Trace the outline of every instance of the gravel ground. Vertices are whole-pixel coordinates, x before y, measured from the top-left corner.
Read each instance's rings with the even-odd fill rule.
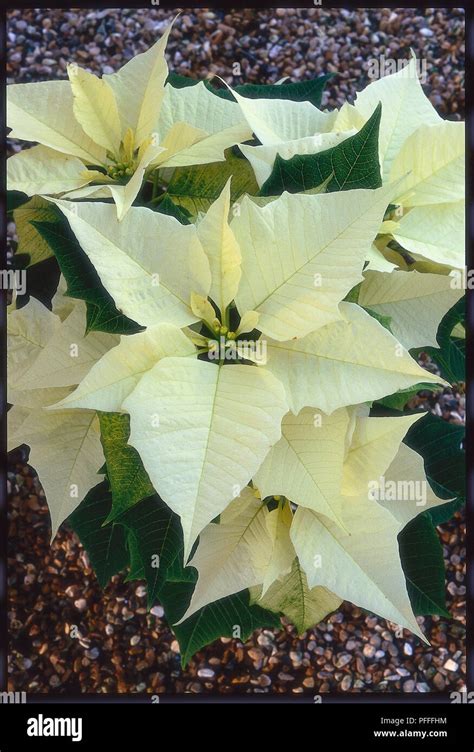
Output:
[[[99,692],[207,693],[442,692],[465,688],[465,534],[463,513],[438,529],[446,558],[447,604],[452,620],[429,616],[419,620],[432,646],[423,645],[407,631],[397,638],[393,626],[347,603],[318,627],[299,637],[292,626],[283,620],[282,630],[258,630],[247,643],[223,638],[198,653],[185,670],[180,669],[178,647],[159,607],[146,614],[144,586],[116,576],[103,593],[76,536],[64,525],[51,548],[48,543],[49,519],[43,494],[20,449],[10,455],[9,563],[10,627],[9,690],[64,693]],[[325,106],[337,106],[368,82],[365,63],[370,57],[407,58],[410,46],[426,63],[426,90],[439,113],[452,119],[464,118],[464,17],[462,9],[276,10],[222,12],[184,9],[168,47],[170,67],[180,73],[201,77],[216,73],[234,83],[249,81],[273,82],[286,75],[299,80],[330,71],[338,73],[328,87]],[[73,60],[98,73],[111,73],[136,53],[148,48],[161,32],[171,13],[159,10],[32,10],[9,12],[7,76],[12,83],[65,77],[66,62]],[[416,403],[440,412],[450,423],[465,418],[462,386],[432,403],[421,396]],[[232,63],[240,61],[243,77],[231,79]],[[76,626],[81,637],[71,638],[72,626]],[[10,227],[12,248],[15,244],[14,227]]]

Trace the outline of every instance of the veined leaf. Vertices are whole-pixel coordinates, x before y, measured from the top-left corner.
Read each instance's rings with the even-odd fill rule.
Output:
[[[328,417],[310,408],[304,408],[297,416],[287,413],[282,422],[282,437],[272,448],[254,477],[254,481],[264,498],[271,495],[282,495],[301,506],[309,508],[340,524],[340,490],[342,479],[345,447],[344,442],[350,417],[345,409],[338,410]]]
[[[327,192],[340,191],[358,188],[375,189],[382,185],[378,155],[378,136],[381,114],[381,105],[378,105],[367,122],[358,133],[345,139],[334,147],[311,155],[297,154],[287,161],[277,155],[272,173],[261,189],[260,196],[278,195],[285,191],[292,193],[299,193],[318,186],[332,174],[334,178],[328,183]]]
[[[242,254],[242,277],[236,301],[239,311],[255,310],[260,314],[259,330],[278,341],[300,338],[327,324],[342,319],[339,304],[347,294],[360,280],[366,253],[377,230],[393,188],[387,187],[374,191],[366,190],[308,195],[286,193],[263,207],[257,207],[249,197],[242,200],[239,214],[235,216],[231,224]]]
[[[408,349],[424,346],[436,346],[436,332],[438,323],[462,295],[464,291],[453,288],[453,277],[416,272],[394,271],[387,273],[369,271],[365,273],[365,279],[359,291],[359,305],[370,308],[378,314],[389,317],[391,322],[390,328],[395,337]]]
[[[306,576],[296,557],[290,573],[273,583],[267,593],[259,597],[260,588],[256,587],[251,589],[251,598],[257,604],[273,612],[282,613],[295,625],[299,634],[313,627],[319,623],[330,613],[336,610],[343,601],[325,588],[319,586],[309,589]]]
[[[444,384],[440,378],[422,369],[392,335],[358,305],[351,303],[341,303],[340,308],[345,320],[328,325],[300,339],[283,342],[267,339],[268,357],[266,367],[284,384],[292,413],[297,414],[304,406],[311,406],[330,413],[340,407],[377,399],[396,389],[401,389],[423,381]]]
[[[446,610],[445,587],[445,571],[443,550],[435,529],[428,515],[421,514],[406,525],[398,538],[401,560],[407,583],[407,588],[414,614],[419,615],[438,615],[449,618],[451,614]]]
[[[32,221],[33,226],[52,249],[67,283],[67,295],[85,301],[87,306],[87,331],[102,331],[119,334],[131,333],[140,331],[140,326],[116,309],[113,299],[101,283],[99,276],[64,220],[60,223],[56,224]]]
[[[182,534],[179,519],[158,496],[154,495],[140,501],[123,514],[117,521],[126,528],[128,538],[133,541],[132,545],[138,553],[142,562],[144,578],[147,584],[147,599],[149,608],[155,603],[161,588],[166,579],[168,568],[178,556],[182,557]]]
[[[221,366],[208,362],[170,357],[161,361],[143,377],[122,406],[131,416],[130,443],[137,449],[154,486],[165,502],[181,517],[184,533],[186,559],[198,534],[247,485],[271,446],[279,439],[281,418],[287,411],[283,388],[279,382],[262,369],[238,364]]]
[[[121,222],[117,222],[114,205],[92,202],[54,201],[65,215],[81,246],[94,266],[102,282],[121,311],[144,326],[166,323],[185,326],[196,321],[189,306],[190,294],[196,292],[206,297],[211,284],[209,264],[198,238],[194,225],[183,226],[173,217],[157,213],[142,207],[134,207]]]
[[[127,566],[129,559],[129,553],[126,546],[125,530],[118,524],[103,526],[111,508],[112,500],[108,484],[105,480],[90,491],[80,505],[70,516],[68,520],[79,538],[89,557],[101,587],[105,588],[112,576],[120,572]]]
[[[136,450],[128,444],[129,432],[129,416],[125,414],[100,412],[99,419],[102,444],[107,467],[107,474],[110,484],[112,499],[112,507],[106,521],[110,523],[143,499],[150,496],[154,493],[154,489]]]

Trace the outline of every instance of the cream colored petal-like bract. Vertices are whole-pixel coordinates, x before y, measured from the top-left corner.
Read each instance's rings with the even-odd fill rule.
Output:
[[[262,208],[246,197],[240,202],[240,213],[233,218],[231,225],[242,252],[242,278],[235,301],[240,313],[254,309],[260,314],[259,327],[268,336],[281,341],[304,336],[325,325],[341,319],[339,303],[362,278],[362,270],[366,254],[380,225],[393,189],[389,186],[375,190],[358,190],[311,195],[284,194]]]
[[[100,481],[98,473],[104,462],[97,417],[93,411],[64,411],[52,413],[40,408],[31,412],[21,427],[25,443],[30,446],[29,463],[37,472],[47,500],[52,524],[52,537],[54,537],[60,525],[74,510],[81,502],[88,491]]]
[[[67,70],[74,99],[73,108],[76,119],[82,127],[84,131],[94,142],[113,154],[118,155],[121,139],[121,125],[115,95],[105,78],[100,78],[79,67],[76,63],[68,64]]]
[[[446,385],[445,381],[421,368],[390,332],[359,306],[351,303],[340,303],[344,320],[329,325],[301,339],[284,342],[267,339],[267,368],[284,384],[291,410],[296,414],[305,406],[316,407],[329,414],[340,407],[377,399],[418,383],[429,382]]]
[[[360,288],[358,301],[361,306],[367,307],[381,315],[390,317],[390,328],[395,337],[408,349],[416,347],[429,346],[437,347],[436,333],[440,321],[447,312],[462,296],[464,290],[454,289],[452,277],[436,274],[414,272],[394,271],[390,273],[370,272],[365,274],[365,279]]]
[[[123,409],[130,413],[131,430],[129,443],[137,449],[156,490],[173,511],[180,515],[184,533],[186,559],[198,534],[248,483],[272,446],[281,436],[281,419],[288,409],[282,385],[270,374],[257,367],[235,364],[219,366],[215,363],[183,358],[170,357],[162,360],[143,376],[138,385],[123,403]]]
[[[38,145],[14,155],[7,160],[7,181],[9,190],[18,190],[29,196],[45,193],[50,194],[57,194],[82,187],[88,183],[89,179],[84,176],[85,169],[82,161],[76,157],[64,154],[58,151],[42,145]]]
[[[212,282],[209,295],[218,307],[222,315],[229,304],[236,296],[241,276],[240,264],[241,260],[241,251],[228,221],[230,208],[230,189],[231,179],[229,178],[219,197],[211,205],[207,212],[197,225],[197,233],[209,261]]]
[[[164,152],[158,155],[153,161],[153,165],[159,165],[163,162],[171,160],[174,156],[187,149],[207,136],[206,132],[199,128],[196,128],[184,122],[177,122],[172,125],[170,130],[160,139],[160,143],[164,150]]]
[[[36,83],[13,84],[7,87],[7,121],[12,130],[9,137],[37,142],[63,153],[73,155],[90,164],[102,164],[105,159],[105,150],[94,142],[84,131],[73,115],[73,95],[69,81],[49,81]]]
[[[165,92],[165,82],[168,75],[168,68],[165,56],[165,49],[172,24],[170,24],[160,39],[147,51],[135,56],[116,73],[103,75],[103,79],[114,91],[122,124],[123,133],[127,128],[131,128],[135,136],[135,145],[140,146],[157,128],[161,108]]]
[[[268,99],[252,99],[243,96],[230,88],[249,126],[264,146],[278,145],[283,142],[307,137],[319,133],[331,131],[338,112],[327,113],[322,111],[307,101],[298,102],[290,100]]]
[[[307,507],[325,516],[341,525],[340,498],[345,450],[345,439],[350,417],[345,409],[338,410],[330,416],[324,415],[310,408],[305,408],[297,415],[287,414],[282,421],[282,437],[272,448],[254,477],[254,481],[264,498],[271,495],[283,495],[300,506]]]
[[[242,490],[242,495],[231,504],[234,508],[231,520],[217,524],[210,524],[202,531],[197,549],[189,563],[198,570],[199,576],[188,608],[178,624],[184,621],[203,606],[252,586],[260,584],[265,576],[269,562],[272,549],[272,542],[266,526],[267,509],[254,495],[249,488]]]
[[[413,207],[401,218],[398,229],[394,234],[394,239],[407,250],[437,263],[444,264],[456,269],[465,268],[465,205],[464,200],[452,203]]]
[[[195,85],[179,89],[166,85],[157,129],[161,140],[165,139],[175,123],[185,123],[208,134],[217,134],[231,128],[244,125],[245,120],[237,103],[229,101],[217,96],[207,89],[203,81]],[[243,131],[247,134],[245,138],[251,138],[251,129],[247,128]]]
[[[16,384],[19,389],[29,389],[66,386],[78,384],[92,366],[106,352],[118,342],[118,336],[94,330],[85,335],[86,321],[86,307],[84,301],[78,301],[73,310],[48,341],[26,373],[17,379]]]
[[[9,388],[18,388],[19,380],[27,380],[30,372],[41,353],[48,343],[57,336],[61,326],[60,319],[35,298],[31,295],[29,301],[23,308],[8,310],[7,323],[7,351],[8,355],[7,380]],[[33,380],[33,387],[38,386]]]
[[[442,499],[436,496],[427,479],[423,459],[419,454],[402,442],[394,459],[383,475],[383,485],[376,495],[377,502],[394,516],[399,523],[404,526],[417,515],[434,507],[447,503],[448,499]]]
[[[135,387],[143,375],[153,367],[160,359],[170,356],[191,356],[197,351],[189,338],[177,327],[167,324],[159,324],[140,333],[120,337],[120,343],[104,354],[101,359],[92,366],[75,391],[53,407],[57,408],[86,408],[109,412],[119,412],[125,399]]]
[[[253,146],[242,144],[239,148],[252,166],[260,188],[271,174],[277,154],[287,161],[295,155],[304,155],[315,154],[333,147],[355,133],[355,128],[347,132],[340,132],[318,133],[314,135],[288,141],[273,145],[263,145]]]
[[[339,608],[343,600],[325,588],[318,586],[309,590],[306,575],[296,557],[290,573],[275,581],[268,591],[259,597],[261,589],[257,586],[251,589],[251,602],[256,603],[260,606],[276,613],[282,613],[296,626],[299,635],[319,623],[329,614]]]
[[[121,222],[117,222],[115,206],[102,203],[55,201],[68,220],[81,246],[95,267],[104,286],[111,295],[117,307],[131,319],[144,326],[150,326],[160,323],[171,323],[181,327],[195,322],[196,318],[189,306],[191,293],[196,292],[206,298],[211,284],[209,264],[196,233],[194,225],[183,226],[175,218],[154,212],[147,208],[132,207]]]
[[[29,416],[31,412],[50,405],[66,396],[71,391],[71,387],[54,387],[52,388],[43,388],[23,390],[13,389],[8,389],[7,401],[14,404],[7,413],[7,440],[8,452],[23,443],[27,443],[28,437],[23,430],[23,424]]]
[[[67,295],[67,284],[63,275],[61,273],[59,280],[57,289],[52,299],[51,304],[53,313],[57,315],[63,322],[77,305],[77,300]]]
[[[406,176],[400,186],[400,193],[395,202],[408,206],[419,206],[431,204],[442,204],[463,200],[465,196],[465,123],[445,121],[435,125],[421,125],[405,142],[393,162],[390,175],[392,181]]]
[[[442,120],[425,94],[420,83],[417,72],[416,57],[412,55],[408,63],[399,71],[391,75],[384,76],[372,82],[362,91],[357,94],[355,102],[356,111],[367,121],[377,105],[382,102],[382,111],[379,135],[379,156],[383,181],[388,180],[393,162],[404,142],[413,132],[423,125],[437,125]]]
[[[270,539],[270,557],[265,568],[264,579],[262,585],[262,594],[263,596],[278,578],[290,573],[295,554],[292,542],[289,536],[293,515],[289,502],[285,501],[283,504],[279,503],[277,508],[270,511],[265,518],[265,522]]]
[[[370,489],[377,483],[396,455],[402,441],[410,427],[424,415],[422,413],[397,417],[357,417],[350,448],[344,463],[341,491],[345,496],[354,496],[367,495]]]
[[[251,137],[249,130],[244,122],[218,132],[208,135],[168,157],[165,152],[162,156],[160,167],[172,167],[189,166],[224,161],[226,149]]]
[[[332,523],[327,523],[311,510],[299,508],[294,517],[290,534],[300,563],[306,574],[309,587],[323,586],[343,599],[404,627],[426,641],[418,625],[412,610],[406,587],[405,577],[401,566],[397,538],[400,526],[393,516],[375,502],[363,497],[359,498],[347,499],[344,505],[344,520],[348,533],[343,532],[341,528]]]

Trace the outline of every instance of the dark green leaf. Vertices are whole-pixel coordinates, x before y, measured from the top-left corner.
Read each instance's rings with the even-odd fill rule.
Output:
[[[407,583],[407,588],[413,610],[416,615],[439,615],[449,617],[446,607],[445,594],[445,570],[443,554],[443,550],[430,516],[426,513],[422,513],[409,522],[398,536],[400,556]]]
[[[429,515],[434,526],[442,525],[450,520],[456,512],[463,508],[465,501],[463,498],[457,498],[450,502],[434,507],[423,514]]]
[[[189,213],[183,206],[179,206],[173,202],[168,193],[166,193],[156,207],[150,207],[155,211],[176,218],[181,224],[186,225],[190,224]]]
[[[427,476],[436,494],[443,498],[465,497],[465,452],[462,447],[464,439],[465,430],[464,426],[451,424],[436,416],[431,413],[428,413],[410,428],[404,440],[407,445],[416,451],[423,457]]]
[[[127,443],[130,432],[130,419],[128,414],[99,412],[99,417],[102,443],[112,495],[112,508],[107,522],[114,520],[143,499],[152,495],[155,491],[136,449]]]
[[[334,147],[313,155],[296,155],[287,160],[277,155],[271,175],[261,188],[260,195],[265,196],[280,195],[285,190],[291,193],[298,193],[320,186],[332,172],[333,176],[327,187],[327,192],[355,189],[359,188],[374,189],[382,186],[378,154],[378,138],[382,104],[379,104],[370,118],[358,133],[346,139]]]
[[[326,74],[313,79],[296,82],[285,82],[281,84],[241,84],[233,87],[236,92],[251,99],[275,99],[297,101],[308,101],[319,109],[321,105],[322,95],[327,82],[335,74]],[[181,88],[198,84],[197,80],[171,72],[166,82],[175,88]],[[226,87],[216,88],[211,81],[205,80],[204,83],[209,90],[218,96],[231,101],[235,101],[232,94]]]
[[[155,495],[141,501],[120,517],[120,524],[125,526],[128,537],[132,536],[136,547],[141,559],[147,586],[148,606],[151,607],[156,601],[159,591],[165,580],[168,569],[175,561],[178,556],[182,556],[182,530],[179,518],[156,494]]]
[[[104,288],[96,271],[87,256],[81,248],[64,218],[56,224],[39,222],[31,222],[45,240],[46,240],[53,250],[67,284],[67,295],[87,302],[87,331],[95,330],[119,334],[129,334],[138,332],[143,328],[118,311],[111,296]]]
[[[7,190],[7,214],[12,212],[23,204],[29,201],[30,197],[23,193],[18,191]]]
[[[145,571],[139,549],[138,541],[134,533],[130,531],[127,535],[127,545],[129,552],[129,572],[126,578],[126,581],[141,580],[145,580]]]
[[[414,398],[419,391],[433,391],[433,383],[420,383],[414,386],[402,389],[393,394],[376,401],[377,404],[398,411],[402,411],[409,401]]]
[[[167,583],[160,593],[161,601],[180,646],[182,664],[185,666],[193,655],[203,647],[208,645],[221,637],[239,637],[243,642],[258,628],[281,627],[279,615],[249,603],[249,595],[247,590],[219,600],[202,608],[180,625],[173,625],[184,613],[192,596],[193,585],[189,583]]]
[[[451,383],[461,382],[465,380],[465,357],[466,339],[451,336],[454,327],[460,323],[465,325],[465,296],[463,296],[447,313],[440,322],[437,334],[437,341],[440,348],[428,347],[418,348],[409,352],[415,357],[422,351],[428,353],[432,359],[436,362],[440,369],[442,376]]]
[[[107,481],[103,481],[91,490],[80,505],[69,517],[69,521],[88,554],[100,585],[105,587],[113,575],[119,572],[127,566],[129,559],[129,555],[126,545],[125,531],[120,525],[112,524],[105,527],[103,525],[111,509],[112,499]]]

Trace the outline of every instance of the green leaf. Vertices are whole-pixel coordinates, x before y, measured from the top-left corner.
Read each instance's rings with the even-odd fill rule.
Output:
[[[11,213],[16,209],[30,200],[30,197],[23,193],[19,191],[7,190],[7,213]]]
[[[87,331],[101,331],[118,334],[132,334],[141,330],[140,326],[118,311],[111,296],[104,288],[92,264],[84,252],[64,219],[57,223],[43,222],[31,222],[40,234],[53,250],[58,263],[67,283],[67,295],[87,302]]]
[[[129,572],[125,580],[127,582],[138,580],[145,580],[145,572],[139,550],[138,541],[134,533],[130,531],[127,536],[127,546],[129,553]]]
[[[248,193],[252,195],[258,193],[258,188],[252,168],[247,160],[237,157],[231,150],[227,150],[225,161],[210,164],[176,168],[169,184],[167,193],[174,203],[194,216],[200,211],[206,211],[221,193],[229,177],[232,176],[231,193],[231,203],[236,201],[242,194]]]
[[[166,80],[166,84],[170,84],[174,88],[178,89],[183,88],[197,84],[199,81],[188,76],[184,76],[171,71],[170,71]]]
[[[127,443],[130,432],[130,419],[129,414],[103,412],[99,412],[101,438],[112,494],[112,508],[107,522],[113,521],[141,500],[154,494],[154,489],[141,461],[137,451]]]
[[[167,193],[166,193],[156,207],[151,207],[153,210],[166,215],[172,216],[178,220],[181,224],[186,225],[190,224],[189,213],[186,209],[175,204]]]
[[[322,95],[327,82],[335,74],[325,74],[310,80],[306,80],[299,82],[285,82],[281,84],[242,84],[234,87],[238,93],[251,99],[276,99],[296,101],[308,101],[319,109],[321,105]],[[181,88],[198,84],[197,80],[171,72],[166,81],[175,88]],[[216,88],[210,81],[205,80],[206,87],[216,95],[230,101],[234,101],[232,94],[227,88]]]
[[[33,223],[34,222],[56,223],[59,221],[57,212],[53,204],[40,196],[34,196],[26,202],[15,208],[13,212],[13,219],[15,223],[18,237],[18,247],[16,253],[21,254],[26,253],[29,257],[29,261],[28,266],[32,266],[49,258],[54,255],[52,249],[49,244],[38,232]]]
[[[92,489],[79,506],[69,517],[70,523],[88,554],[101,587],[105,587],[113,575],[118,573],[128,565],[129,555],[126,545],[125,531],[120,525],[114,524],[103,526],[111,508],[112,500],[111,493],[107,481],[103,481]]]
[[[248,591],[244,590],[239,593],[219,600],[202,608],[180,625],[172,627],[180,646],[182,666],[186,666],[192,656],[202,648],[222,637],[233,637],[237,636],[244,642],[257,628],[281,628],[280,616],[257,605],[250,605]],[[179,619],[188,607],[194,585],[187,583],[167,583],[160,593],[160,598],[168,618],[171,624]]]
[[[445,590],[445,571],[443,550],[429,513],[422,513],[409,522],[398,536],[400,556],[407,583],[407,588],[413,610],[416,615],[431,615],[435,614],[447,617],[451,615],[446,611]]]
[[[465,359],[466,339],[451,336],[454,327],[458,324],[465,325],[465,296],[463,296],[447,313],[440,322],[438,329],[436,338],[440,348],[428,347],[419,348],[410,351],[415,357],[421,352],[426,352],[436,362],[440,369],[442,376],[451,383],[464,381],[466,376]]]
[[[433,392],[433,383],[420,383],[415,386],[400,390],[393,394],[376,401],[376,404],[386,407],[393,410],[402,411],[408,402],[420,391],[428,391]]]
[[[421,455],[424,460],[427,477],[436,494],[442,498],[465,497],[465,452],[462,447],[464,439],[465,430],[464,426],[451,424],[428,412],[424,417],[411,426],[404,440],[407,445]]]
[[[333,177],[327,187],[327,192],[347,190],[359,188],[374,189],[382,186],[378,153],[378,137],[381,114],[381,104],[379,104],[370,118],[358,133],[346,139],[334,147],[313,155],[296,155],[287,160],[277,155],[271,175],[260,189],[260,196],[280,195],[284,191],[295,193],[306,191],[319,185],[333,172]]]
[[[153,606],[167,575],[168,568],[176,561],[177,557],[182,556],[182,531],[178,516],[172,512],[158,496],[155,495],[141,501],[120,517],[120,524],[126,528],[128,539],[132,538],[132,551],[135,557],[133,562],[134,572],[138,568],[136,563],[137,553],[140,557],[147,586],[148,607]]]
[[[465,501],[463,498],[457,498],[452,501],[442,505],[435,507],[422,514],[429,515],[434,526],[442,525],[450,520],[454,515],[458,511],[464,507]]]

